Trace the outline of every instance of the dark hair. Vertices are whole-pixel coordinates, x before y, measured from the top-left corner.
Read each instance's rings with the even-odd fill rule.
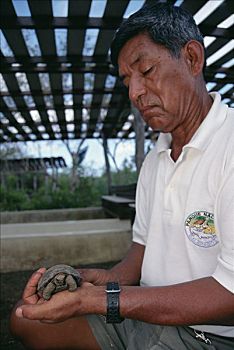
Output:
[[[122,22],[120,27],[116,32],[111,47],[111,59],[114,66],[118,67],[118,56],[122,48],[127,41],[140,33],[144,33],[148,34],[152,41],[162,45],[168,49],[172,56],[179,58],[182,47],[190,40],[195,40],[199,42],[204,46],[203,38],[191,14],[180,7],[176,7],[168,3],[160,3],[156,2],[153,4],[144,5],[141,9]]]

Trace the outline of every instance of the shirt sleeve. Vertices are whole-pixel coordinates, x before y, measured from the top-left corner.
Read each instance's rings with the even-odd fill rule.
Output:
[[[217,266],[213,276],[217,281],[227,289],[233,293],[234,293],[234,157],[232,157],[232,161],[231,168],[229,172],[225,175],[223,179],[223,183],[217,198],[217,211],[216,216],[217,220],[216,225],[218,233],[220,238],[221,250],[219,255],[218,260]]]
[[[140,244],[145,245],[146,245],[148,229],[147,231],[147,193],[145,183],[148,171],[147,170],[147,158],[146,158],[142,166],[138,180],[136,194],[136,213],[135,220],[133,226],[133,241]]]

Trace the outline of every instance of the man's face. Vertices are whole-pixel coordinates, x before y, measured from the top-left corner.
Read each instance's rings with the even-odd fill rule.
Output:
[[[129,90],[129,97],[141,114],[146,123],[154,130],[159,130],[165,132],[172,132],[186,121],[186,116],[190,114],[190,110],[193,103],[193,99],[195,91],[194,78],[189,70],[185,55],[182,48],[180,58],[172,57],[169,51],[161,45],[155,43],[145,34],[139,34],[128,41],[123,47],[120,52],[118,61],[119,67],[119,73],[124,83]]]

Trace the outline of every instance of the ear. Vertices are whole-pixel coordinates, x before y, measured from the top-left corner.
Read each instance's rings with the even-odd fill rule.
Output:
[[[183,48],[184,53],[186,61],[192,74],[192,75],[196,76],[202,73],[205,59],[204,49],[201,43],[197,41],[193,40],[192,40],[185,44]]]

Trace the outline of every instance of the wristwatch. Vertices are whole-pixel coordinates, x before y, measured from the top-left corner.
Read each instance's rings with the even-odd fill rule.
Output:
[[[107,282],[106,288],[107,298],[107,306],[106,323],[120,323],[124,320],[121,316],[120,318],[119,307],[120,306],[119,299],[119,295],[121,290],[119,286],[118,282]]]

